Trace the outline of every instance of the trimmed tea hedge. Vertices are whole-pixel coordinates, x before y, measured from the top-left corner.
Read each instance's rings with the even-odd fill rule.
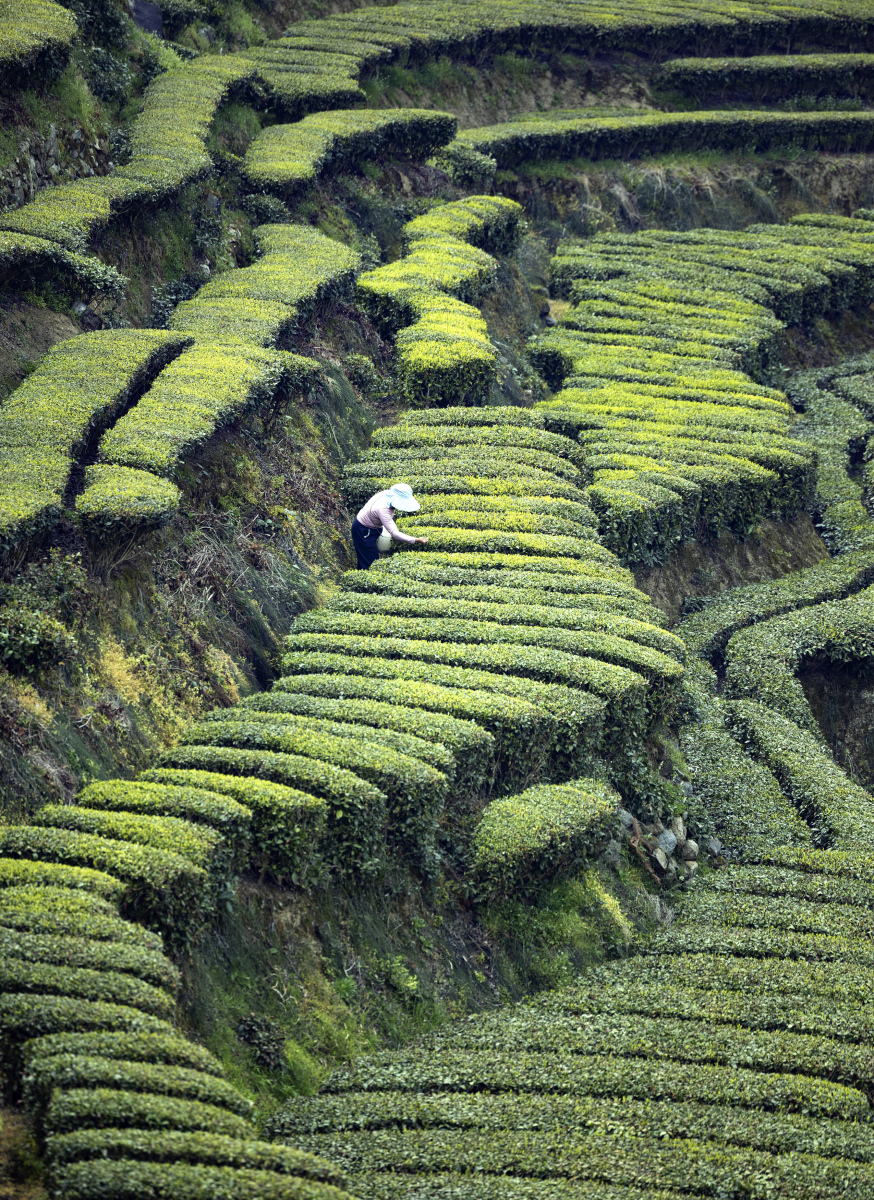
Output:
[[[433,859],[436,824],[444,803],[448,782],[445,774],[422,761],[400,752],[384,742],[379,744],[367,739],[331,735],[329,722],[318,728],[309,727],[305,721],[271,715],[259,721],[260,714],[242,712],[231,719],[220,713],[213,714],[214,719],[193,724],[182,737],[183,746],[201,747],[220,746],[281,752],[288,759],[302,764],[298,769],[317,794],[332,796],[339,781],[347,776],[363,791],[362,780],[373,783],[374,801],[384,796],[388,806],[389,832],[428,863]]]
[[[304,693],[309,696],[337,698],[341,703],[366,701],[383,702],[405,709],[409,726],[416,729],[419,712],[436,713],[474,723],[494,739],[494,763],[490,773],[508,782],[526,779],[539,772],[556,773],[561,761],[585,761],[599,744],[605,704],[591,696],[556,687],[477,672],[397,662],[382,670],[370,660],[358,660],[349,671],[343,655],[319,653],[287,656],[287,669],[300,668],[300,672],[277,681],[272,695],[278,700],[287,693]]]
[[[0,831],[0,853],[10,857],[37,858],[110,871],[126,882],[123,906],[147,926],[162,931],[174,945],[186,945],[197,937],[203,925],[212,914],[213,890],[207,871],[174,851],[62,828],[43,828],[35,826],[9,827]],[[49,905],[48,888],[42,888],[38,894],[46,894],[45,904]],[[44,930],[51,933],[55,927],[47,920]],[[0,909],[6,895],[14,888],[0,894]]]
[[[252,1109],[252,1102],[244,1098],[232,1085],[213,1075],[183,1067],[68,1054],[30,1058],[24,1074],[24,1105],[32,1112],[42,1112],[48,1104],[55,1089],[72,1089],[110,1087],[116,1090],[126,1090],[171,1096],[225,1109],[238,1116],[248,1116]]]
[[[38,1058],[71,1055],[180,1066],[222,1078],[224,1071],[220,1063],[204,1048],[174,1033],[91,1032],[51,1034],[32,1039],[26,1043],[24,1050],[24,1066]]]
[[[213,165],[205,148],[210,125],[219,106],[232,91],[256,77],[255,66],[241,55],[202,56],[180,68],[164,72],[146,90],[143,111],[131,127],[131,160],[108,176],[78,180],[71,183],[43,189],[28,205],[0,217],[2,227],[51,241],[75,250],[84,248],[94,235],[118,212],[136,203],[154,202],[174,194],[209,171]]]
[[[734,633],[758,622],[828,601],[839,600],[860,591],[874,583],[874,553],[860,552],[847,554],[786,575],[776,580],[734,588],[707,601],[700,611],[691,615],[677,626],[677,633],[693,653],[713,658],[721,654]]]
[[[19,539],[49,527],[60,513],[74,463],[100,433],[130,406],[166,364],[190,343],[189,339],[155,330],[107,330],[70,339],[54,346],[37,368],[8,399],[0,410],[0,461],[3,465],[3,486],[0,495],[2,534],[7,550]]]
[[[763,225],[738,233],[709,230],[598,236],[578,245],[563,245],[552,265],[553,291],[575,301],[557,327],[532,341],[531,356],[553,385],[568,384],[556,398],[540,406],[548,427],[577,437],[587,449],[586,468],[595,477],[586,495],[598,515],[602,539],[627,560],[651,563],[669,555],[678,541],[727,526],[744,533],[767,514],[792,515],[822,486],[812,451],[819,443],[787,438],[788,423],[779,421],[780,395],[749,381],[768,367],[781,321],[798,322],[870,302],[874,268],[874,240],[868,222],[856,220],[837,227],[795,222],[784,231]],[[840,548],[869,545],[857,537]]]
[[[252,1124],[227,1110],[196,1101],[182,1100],[167,1096],[106,1088],[57,1090],[51,1098],[41,1119],[47,1138],[86,1129],[127,1128],[160,1132],[190,1130],[245,1139],[252,1137]]]
[[[739,111],[721,112],[654,112],[648,109],[628,116],[597,117],[569,114],[556,120],[519,118],[502,124],[460,131],[458,143],[495,159],[501,171],[526,163],[552,159],[564,160],[578,158],[587,160],[644,158],[668,152],[721,151],[763,152],[792,145],[809,151],[842,152],[866,152],[874,143],[874,123],[869,113]]]
[[[52,0],[5,0],[0,7],[0,70],[6,88],[18,86],[43,88],[64,69],[69,59],[72,46],[78,32],[75,17]]]
[[[726,647],[726,695],[733,698],[754,697],[816,736],[820,735],[803,690],[795,675],[805,658],[816,655],[838,663],[864,661],[874,657],[874,593],[868,589],[849,599],[808,607],[757,624],[733,634]]]
[[[0,888],[25,886],[32,887],[46,886],[63,887],[93,892],[108,900],[119,900],[125,889],[122,882],[103,872],[56,863],[7,858],[0,858]]]
[[[102,436],[99,447],[100,462],[150,471],[158,475],[172,476],[180,467],[182,460],[209,440],[217,430],[253,408],[269,405],[279,389],[298,389],[312,377],[315,367],[311,360],[283,352],[245,345],[197,345],[181,354],[161,375],[135,406]]]
[[[109,940],[102,940],[88,936],[87,922],[79,934],[30,932],[21,928],[0,928],[0,948],[11,957],[25,961],[101,971],[114,971],[133,976],[172,992],[178,987],[179,979],[177,970],[160,951]]]
[[[606,785],[595,780],[582,779],[562,785],[538,785],[514,796],[492,801],[484,810],[481,821],[474,832],[472,869],[485,893],[491,896],[517,896],[542,890],[544,881],[576,873],[601,851],[618,827],[619,797]]]
[[[198,342],[273,347],[283,333],[297,329],[298,323],[311,315],[317,306],[346,296],[360,264],[359,254],[307,225],[267,225],[258,226],[255,236],[261,255],[252,266],[221,273],[202,287],[194,298],[178,305],[170,318],[170,329],[193,336]],[[297,370],[294,386],[303,387],[314,378],[318,366],[311,360],[285,355],[288,371]],[[214,369],[218,379],[222,372],[218,363]]]
[[[716,100],[749,97],[758,102],[770,103],[783,99],[843,96],[857,98],[870,96],[874,87],[874,54],[787,54],[746,58],[684,58],[666,62],[659,68],[656,79],[658,86],[710,103]]]
[[[241,870],[249,856],[249,828],[252,815],[251,811],[235,800],[204,789],[150,782],[113,781],[88,784],[76,797],[82,808],[181,818],[189,822],[210,826],[224,837],[234,866]]]
[[[450,203],[404,227],[410,246],[404,258],[363,275],[358,282],[358,299],[367,312],[387,333],[406,327],[397,335],[399,383],[407,403],[417,407],[482,403],[495,370],[496,360],[481,314],[472,305],[498,268],[494,258],[472,244],[496,238],[499,229],[510,245],[521,211],[519,204],[502,198],[480,196]]]
[[[269,871],[280,878],[289,877],[294,883],[315,882],[319,875],[319,847],[324,834],[328,808],[325,798],[313,795],[270,781],[207,771],[154,768],[141,773],[139,779],[148,783],[206,790],[213,794],[227,795],[251,812],[251,866],[262,872]]]
[[[55,1193],[61,1200],[97,1200],[110,1196],[115,1200],[139,1200],[146,1190],[155,1200],[213,1200],[220,1195],[239,1200],[351,1200],[349,1194],[330,1185],[280,1174],[267,1170],[146,1161],[95,1159],[69,1165],[53,1178]]]
[[[328,837],[324,853],[330,866],[342,872],[374,869],[384,835],[386,820],[386,799],[383,791],[344,768],[297,754],[209,745],[184,745],[165,752],[161,760],[166,767],[225,775],[251,776],[283,785],[296,792],[300,785],[329,802],[325,814]]]
[[[135,1130],[89,1130],[54,1136],[46,1147],[54,1170],[64,1164],[98,1159],[119,1160],[146,1160],[221,1166],[269,1171],[285,1176],[295,1176],[330,1184],[334,1187],[344,1187],[345,1179],[331,1164],[314,1156],[278,1145],[252,1140],[233,1139],[221,1134],[186,1132],[165,1132],[157,1146],[153,1134]]]
[[[874,800],[866,790],[851,781],[814,736],[763,704],[750,700],[738,700],[728,704],[728,715],[733,727],[755,756],[761,758],[778,779],[795,804],[811,825],[821,845],[826,841],[836,849],[869,848],[874,844],[874,832],[869,832],[874,821]]]
[[[358,730],[371,725],[378,730],[397,730],[414,735],[416,741],[425,741],[449,752],[453,777],[453,794],[458,798],[480,792],[491,773],[495,744],[494,736],[473,721],[416,708],[412,712],[407,704],[388,704],[372,698],[353,699],[304,694],[294,692],[294,679],[286,680],[287,690],[249,696],[242,701],[239,711],[254,710],[263,715],[285,713],[334,721],[347,720],[357,723],[347,728]]]
[[[168,852],[195,864],[213,877],[213,885],[222,890],[233,890],[233,846],[217,831],[174,816],[144,815],[134,812],[88,808],[76,805],[47,804],[32,817],[34,826],[65,831],[70,830],[131,843]]]
[[[356,168],[363,158],[372,161],[383,156],[425,159],[454,138],[457,131],[457,119],[452,114],[416,109],[375,110],[367,111],[334,109],[329,112],[313,115],[291,125],[277,125],[266,128],[251,143],[244,160],[243,171],[251,185],[293,198],[323,175]],[[282,48],[289,44],[285,38]]]

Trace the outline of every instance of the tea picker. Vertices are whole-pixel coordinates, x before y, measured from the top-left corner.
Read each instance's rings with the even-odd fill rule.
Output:
[[[380,549],[388,549],[391,539],[410,544],[427,544],[428,538],[413,537],[400,531],[393,520],[395,511],[410,513],[419,511],[420,506],[408,484],[398,483],[388,489],[378,492],[370,498],[357,514],[352,524],[351,535],[356,552],[358,569],[367,570],[379,556]]]

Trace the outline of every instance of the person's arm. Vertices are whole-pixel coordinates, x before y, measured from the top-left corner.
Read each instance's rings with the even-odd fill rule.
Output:
[[[384,528],[394,539],[407,544],[427,544],[427,539],[414,537],[403,532],[398,528],[393,518],[390,506],[381,507],[377,508],[377,514]]]

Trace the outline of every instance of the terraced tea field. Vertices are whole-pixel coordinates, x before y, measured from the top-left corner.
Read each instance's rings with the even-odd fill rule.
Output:
[[[29,1132],[39,1186],[58,1200],[310,1200],[322,1197],[573,1200],[867,1200],[874,1192],[872,997],[874,993],[874,811],[870,689],[874,641],[874,207],[822,203],[738,228],[635,220],[582,237],[542,221],[531,170],[590,174],[606,163],[660,164],[666,155],[865,166],[873,143],[874,9],[863,0],[659,5],[418,0],[291,22],[283,36],[225,39],[226,6],[159,4],[168,37],[144,42],[154,67],[113,168],[46,185],[0,213],[0,280],[7,307],[63,289],[102,326],[55,342],[0,405],[0,661],[19,708],[2,707],[4,737],[17,754],[27,709],[43,734],[61,711],[71,749],[63,773],[41,743],[44,794],[25,812],[12,786],[0,815],[0,1065],[7,1116]],[[337,1056],[319,1089],[287,1086],[282,1104],[254,1106],[244,1076],[199,1043],[191,993],[203,946],[251,894],[313,907],[405,888],[430,906],[445,892],[477,930],[510,904],[535,909],[558,883],[593,878],[623,939],[567,986],[549,988],[441,1023],[419,1039]],[[484,77],[526,59],[531,73],[636,67],[647,103],[546,108],[475,129],[431,104],[386,105],[386,80],[430,80],[472,64]],[[173,618],[160,567],[196,543],[195,516],[215,531],[245,485],[255,497],[246,550],[267,576],[283,553],[311,590],[287,603],[280,655],[266,614],[218,569],[196,612],[231,596],[210,646],[195,621]],[[426,543],[383,554],[370,570],[338,569],[285,534],[300,514],[265,498],[294,472],[255,471],[243,454],[309,450],[331,433],[337,454],[308,460],[299,494],[347,521],[375,493],[403,479],[422,505],[401,527]],[[8,107],[70,78],[115,5],[0,4],[0,64]],[[191,200],[239,205],[239,259],[203,250],[199,279],[148,325],[123,306],[146,286],[117,265]],[[689,594],[674,624],[644,588],[692,544],[711,556],[770,537],[784,560],[799,528],[814,548],[808,565]],[[225,672],[146,754],[106,696],[85,713],[79,698],[111,660],[118,694],[141,702],[149,681],[183,673],[181,643]],[[86,592],[117,604],[130,645],[148,624],[150,650],[106,652],[108,610],[72,634]],[[633,931],[617,899],[630,878],[654,900],[655,929]],[[235,667],[243,611],[269,647],[249,677]],[[111,728],[118,770],[87,756],[94,718]],[[232,117],[249,131],[239,154],[216,141]],[[540,247],[545,285],[523,271]]]

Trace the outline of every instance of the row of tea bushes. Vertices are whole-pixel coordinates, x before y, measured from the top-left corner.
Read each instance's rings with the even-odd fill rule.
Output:
[[[618,831],[619,798],[607,785],[591,779],[579,779],[561,785],[537,785],[515,795],[494,800],[484,810],[482,819],[474,831],[472,869],[486,898],[540,894],[545,879],[577,875],[604,850],[612,835]]]
[[[521,39],[528,51],[587,47],[594,40],[603,48],[678,51],[688,48],[691,29],[694,49],[722,50],[727,37],[736,52],[750,37],[757,48],[795,36],[844,42],[851,30],[854,44],[864,37],[855,9],[837,1],[824,13],[803,13],[787,21],[784,11],[764,5],[741,16],[733,6],[654,15],[635,2],[623,5],[606,20],[560,3],[535,6],[486,0],[461,8],[427,0],[399,15],[393,8],[350,13],[294,25],[288,37],[231,56],[204,56],[162,75],[147,88],[145,111],[134,124],[132,161],[107,176],[44,189],[27,206],[3,217],[0,225],[80,248],[117,212],[135,203],[163,199],[211,168],[205,140],[214,112],[232,91],[256,82],[266,86],[273,106],[292,118],[360,103],[365,98],[358,77],[390,61],[421,62],[441,54],[479,57],[516,49]],[[672,143],[684,135],[711,148],[717,135],[730,145],[784,141],[789,127],[794,139],[830,148],[863,148],[871,138],[865,114],[658,114],[606,122],[596,139],[604,153],[626,156],[630,149]],[[4,22],[1,48],[9,65],[63,64],[76,28],[69,15],[49,0],[26,0],[26,12]],[[542,125],[538,145],[558,140],[551,153],[579,152],[563,120],[552,134]]]
[[[725,693],[732,698],[756,698],[809,731],[816,732],[817,727],[802,687],[796,675],[804,660],[813,657],[837,663],[863,662],[874,656],[874,592],[869,588],[850,598],[807,607],[757,623],[732,635],[725,649],[726,668]]]
[[[818,737],[764,704],[754,700],[736,700],[728,704],[728,719],[733,729],[754,756],[762,761],[776,776],[784,790],[810,825],[818,842],[837,849],[874,846],[874,800],[866,790],[851,781],[835,762]],[[830,925],[830,932],[836,932],[836,926]]]
[[[575,437],[585,446],[593,483],[588,490],[605,542],[629,561],[653,562],[668,555],[679,540],[728,526],[744,533],[766,515],[792,516],[823,483],[814,466],[817,442],[789,436],[791,409],[782,395],[749,379],[764,372],[783,321],[796,322],[870,302],[874,262],[874,226],[868,221],[844,219],[838,226],[799,221],[782,229],[756,227],[741,234],[711,230],[676,233],[654,231],[623,237],[606,235],[561,248],[552,265],[553,290],[574,300],[557,329],[535,338],[529,352],[554,386],[565,385],[554,399],[539,406],[550,428]]]
[[[78,30],[75,17],[53,0],[4,0],[0,7],[0,71],[5,87],[38,86],[44,87],[62,71],[67,64]]]
[[[864,854],[786,849],[781,866],[726,868],[701,881],[676,921],[644,947],[652,952],[598,968],[573,987],[545,994],[517,1008],[475,1016],[441,1030],[416,1047],[369,1056],[331,1075],[320,1096],[293,1099],[269,1123],[272,1137],[333,1157],[352,1177],[352,1186],[377,1197],[488,1197],[508,1194],[536,1197],[581,1196],[651,1197],[683,1194],[829,1200],[867,1195],[874,1180],[874,1141],[868,1100],[871,958],[856,966],[871,925],[874,877]]]
[[[0,450],[8,468],[0,501],[2,546],[6,552],[55,523],[70,495],[72,472],[79,458],[97,449],[97,463],[87,468],[74,510],[85,533],[95,540],[141,536],[174,518],[181,494],[173,479],[185,459],[222,427],[253,408],[268,411],[293,393],[309,390],[319,373],[315,361],[270,348],[300,321],[349,292],[359,265],[358,254],[306,226],[264,225],[255,232],[261,256],[251,267],[222,274],[174,312],[171,331],[106,331],[84,335],[56,347],[4,407],[0,430]]]
[[[706,104],[749,96],[757,102],[772,103],[776,101],[818,97],[870,97],[874,88],[874,54],[786,54],[745,58],[687,58],[671,60],[661,65],[653,78],[658,86],[688,96]]]
[[[0,231],[0,285],[7,286],[12,279],[23,275],[29,280],[37,281],[50,278],[56,283],[78,291],[88,299],[100,294],[117,300],[124,294],[128,280],[114,268],[106,265],[97,259],[67,250],[52,240],[20,233]]]
[[[859,592],[874,583],[874,553],[854,551],[765,583],[745,585],[707,600],[701,609],[681,622],[676,631],[692,653],[711,659],[721,656],[730,638],[738,631],[756,623],[811,606],[842,599]]]
[[[459,789],[448,772],[447,804],[464,808],[478,796],[502,795],[537,777],[557,783],[584,776],[602,754],[617,756],[619,779],[623,779],[639,735],[674,703],[683,671],[683,644],[663,629],[650,604],[612,554],[597,543],[592,513],[580,488],[580,447],[571,439],[544,429],[542,415],[527,410],[452,407],[408,413],[399,424],[376,435],[373,446],[347,473],[346,486],[352,506],[402,475],[415,485],[423,511],[402,521],[409,532],[430,539],[427,553],[404,551],[383,558],[367,572],[349,572],[327,606],[298,618],[286,644],[285,671],[271,695],[240,706],[273,724],[280,713],[342,716],[344,702],[357,723],[405,729],[416,736],[441,735],[435,719],[463,724],[465,743],[472,725],[490,735]],[[616,795],[592,781],[509,798],[507,813],[518,812],[521,842],[512,850],[500,844],[499,828],[513,841],[502,799],[485,809],[482,854],[475,850],[473,871],[488,891],[563,874],[591,850],[615,818]],[[527,517],[542,522],[549,509],[565,524],[560,532],[524,532]],[[523,847],[527,808],[540,815],[539,849]],[[414,835],[424,844],[423,828],[437,816],[431,811]],[[280,726],[265,735],[277,740]]]
[[[249,809],[219,794],[190,788],[113,783],[91,785],[79,798],[92,807],[42,809],[44,829],[119,819],[98,837],[77,856],[59,841],[56,855],[44,845],[25,848],[6,837],[0,860],[0,1057],[8,1098],[19,1100],[37,1138],[51,1195],[92,1200],[149,1195],[159,1200],[188,1200],[221,1194],[232,1200],[344,1200],[344,1178],[329,1164],[307,1154],[258,1141],[250,1119],[251,1103],[223,1078],[223,1068],[209,1052],[183,1038],[171,1025],[180,973],[162,951],[161,937],[120,916],[119,907],[142,916],[134,878],[125,872],[124,846],[168,844],[217,862],[214,849],[225,844],[221,875],[248,845]],[[170,895],[179,883],[168,851],[153,882]],[[171,928],[177,945],[195,930],[183,922],[198,920],[196,904]],[[87,863],[121,868],[117,877]]]
[[[284,334],[295,330],[320,307],[348,296],[360,265],[359,254],[307,225],[282,225],[268,224],[257,227],[254,234],[259,256],[251,266],[221,273],[198,290],[197,296],[178,305],[170,318],[169,329],[192,336],[196,341],[225,346],[240,344],[273,348]]]
[[[515,242],[522,208],[515,202],[496,197],[476,196],[444,205],[408,223],[403,230],[408,247],[404,258],[360,276],[358,283],[358,301],[385,335],[396,336],[398,381],[406,402],[413,407],[483,403],[496,369],[496,359],[483,318],[473,304],[490,285],[498,265],[484,247],[508,250]]]
[[[363,159],[371,160],[384,156],[400,157],[413,160],[425,160],[451,140],[457,132],[457,117],[437,111],[411,109],[387,110],[336,110],[309,116],[293,124],[268,126],[254,139],[247,152],[242,170],[251,185],[292,200],[324,175],[357,167]]]
[[[867,507],[872,499],[870,446],[874,433],[871,381],[874,367],[869,354],[844,361],[839,367],[800,372],[792,377],[787,395],[804,413],[794,433],[816,449],[818,459],[814,509],[822,536],[832,552],[841,555],[853,550],[871,550],[874,546],[874,530]],[[849,475],[850,460],[856,461],[864,457],[860,483]]]
[[[256,74],[255,67],[240,56],[201,56],[189,64],[159,76],[147,89],[143,112],[131,127],[131,160],[107,176],[90,178],[43,189],[25,207],[0,215],[0,228],[48,239],[75,250],[84,248],[98,230],[105,226],[115,213],[145,202],[155,202],[177,193],[181,188],[210,171],[213,165],[205,148],[210,126],[217,109],[235,90],[247,86]]]
[[[192,343],[190,338],[153,330],[116,330],[99,332],[62,342],[52,348],[37,368],[11,396],[0,411],[0,542],[7,554],[22,541],[55,523],[61,511],[76,461],[107,426],[136,401],[167,362]]]
[[[763,111],[658,112],[640,109],[625,116],[592,117],[585,110],[578,116],[569,111],[554,119],[520,117],[502,124],[465,130],[458,135],[458,144],[495,159],[500,170],[545,160],[583,159],[587,160],[644,158],[665,153],[783,151],[789,146],[810,151],[864,153],[874,145],[874,119],[869,112],[837,112],[794,113]]]
[[[725,703],[716,695],[717,683],[715,672],[697,657],[692,659],[687,669],[686,693],[691,719],[680,728],[679,743],[698,795],[722,840],[733,854],[756,855],[780,844],[811,846],[811,831],[783,790],[778,779],[766,764],[750,756],[726,717]]]
[[[558,1],[532,5],[529,0],[479,0],[474,4],[457,5],[438,0],[421,0],[409,7],[386,6],[294,23],[281,41],[289,43],[289,54],[303,65],[312,60],[312,70],[344,70],[354,77],[375,74],[384,63],[397,62],[415,67],[437,56],[486,59],[508,51],[583,53],[594,44],[603,52],[629,50],[657,57],[687,53],[755,53],[784,51],[787,42],[859,49],[870,32],[864,14],[845,4],[832,2],[818,9],[806,5],[788,12],[768,3],[741,10],[729,3],[655,11],[632,0],[623,0],[605,13]]]
[[[169,521],[178,509],[180,490],[169,481],[152,486],[151,497],[165,505],[159,513],[150,513],[138,484],[144,474],[150,481],[158,475],[173,479],[185,458],[209,440],[218,429],[251,410],[269,406],[276,397],[305,388],[317,369],[314,362],[296,355],[244,345],[197,343],[172,362],[134,406],[103,434],[99,444],[97,469],[86,477],[86,488],[75,506],[91,527],[112,526],[116,532],[135,533],[146,516],[151,526]]]

